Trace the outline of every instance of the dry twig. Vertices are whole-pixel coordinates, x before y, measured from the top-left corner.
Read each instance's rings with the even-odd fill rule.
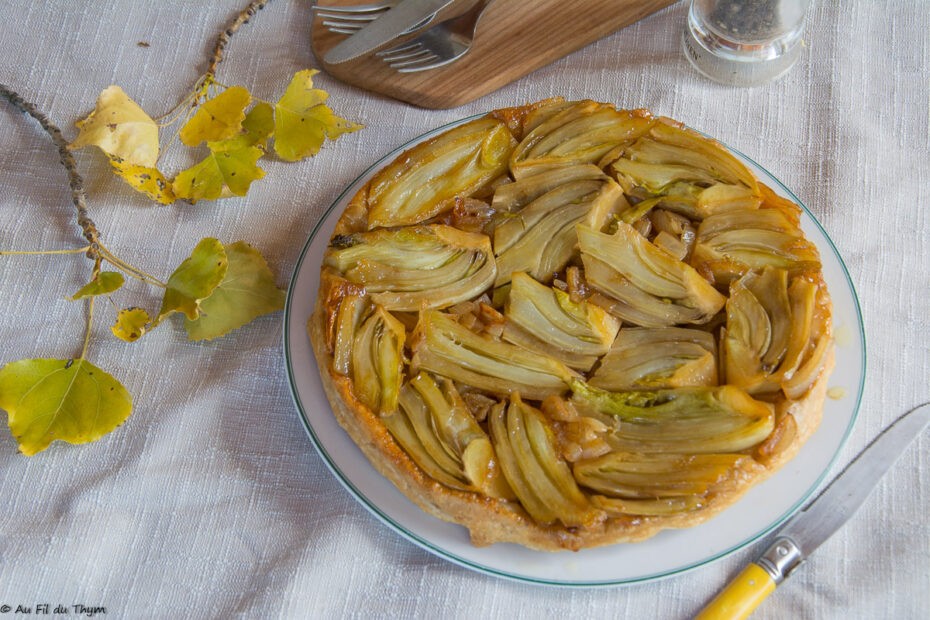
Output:
[[[90,244],[88,251],[88,256],[95,259],[99,257],[99,234],[95,224],[88,214],[86,204],[86,197],[83,178],[78,171],[76,163],[60,130],[52,121],[33,104],[24,100],[20,95],[5,85],[0,83],[0,95],[19,110],[35,119],[49,136],[58,150],[60,161],[68,173],[72,201],[77,210],[77,221],[83,232],[84,236]]]

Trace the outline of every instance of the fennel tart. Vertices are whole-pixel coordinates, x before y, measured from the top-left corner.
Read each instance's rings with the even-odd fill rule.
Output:
[[[787,462],[819,425],[833,356],[831,306],[817,249],[800,231],[801,208],[769,189],[723,146],[667,118],[596,102],[551,99],[524,106],[497,110],[421,142],[378,171],[351,200],[337,223],[322,263],[320,290],[308,328],[327,397],[338,421],[378,471],[427,513],[466,527],[475,546],[511,541],[538,550],[571,550],[645,539],[664,529],[689,527],[710,519]]]

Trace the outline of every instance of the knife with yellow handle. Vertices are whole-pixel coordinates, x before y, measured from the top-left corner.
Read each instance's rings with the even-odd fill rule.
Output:
[[[747,567],[701,611],[696,620],[746,619],[803,561],[846,522],[862,504],[885,473],[930,422],[930,402],[916,408],[902,416],[888,427],[836,477],[822,493],[782,527],[773,542],[761,556]]]

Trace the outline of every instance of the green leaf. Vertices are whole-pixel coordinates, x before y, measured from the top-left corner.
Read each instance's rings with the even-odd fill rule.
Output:
[[[87,284],[82,287],[73,295],[68,300],[75,301],[83,298],[109,294],[119,289],[124,283],[124,276],[118,272],[103,271],[99,273]]]
[[[148,325],[151,319],[146,310],[136,307],[122,309],[118,312],[116,321],[111,328],[112,333],[118,338],[126,342],[134,342],[148,331]]]
[[[239,134],[225,140],[207,143],[212,152],[240,150],[247,147],[254,146],[264,149],[268,139],[274,134],[274,111],[270,104],[260,102],[253,107],[242,122],[242,130]]]
[[[189,146],[196,146],[205,141],[210,142],[223,140],[231,137],[240,132],[245,115],[245,109],[251,100],[251,96],[248,90],[240,86],[235,86],[227,89],[215,97],[203,103],[180,131],[179,136],[182,143]]]
[[[204,238],[197,245],[190,256],[182,262],[169,278],[159,313],[155,321],[155,325],[159,324],[164,318],[175,312],[183,312],[189,319],[194,320],[200,315],[200,302],[210,296],[225,277],[228,266],[228,261],[224,246],[215,238]]]
[[[69,149],[78,149],[91,145],[96,146],[108,155],[117,158],[134,165],[153,167],[157,162],[159,150],[158,127],[154,120],[119,87],[114,85],[109,87],[100,93],[94,110],[84,119],[75,123],[79,130],[79,136],[69,145]]]
[[[159,170],[153,167],[135,165],[111,156],[110,161],[113,171],[137,191],[146,195],[153,200],[161,204],[171,204],[175,199],[171,184]]]
[[[205,159],[191,168],[178,174],[173,183],[173,190],[176,197],[189,200],[194,203],[201,199],[212,200],[225,197],[246,195],[252,181],[262,178],[265,172],[255,164],[263,154],[262,149],[253,146],[231,150],[212,151]]]
[[[30,456],[46,449],[54,439],[76,444],[92,442],[113,430],[129,417],[132,409],[132,397],[118,380],[86,360],[28,359],[9,363],[0,370],[0,407],[7,412],[9,427],[23,454]]]
[[[337,116],[333,112],[324,102],[329,96],[325,91],[313,88],[312,77],[319,71],[313,70],[304,70],[295,74],[285,93],[275,106],[275,152],[285,161],[296,161],[318,153],[325,139],[335,140],[342,134],[359,130],[362,126]]]
[[[257,317],[282,309],[286,292],[275,285],[274,276],[260,252],[245,242],[239,241],[225,247],[229,263],[225,278],[209,297],[200,303],[201,314],[198,319],[184,321],[190,340],[210,340],[223,335],[248,323]]]

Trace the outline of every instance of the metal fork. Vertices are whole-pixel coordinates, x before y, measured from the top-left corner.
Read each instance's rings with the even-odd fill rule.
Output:
[[[493,0],[479,0],[472,9],[458,17],[436,25],[430,28],[411,41],[377,53],[390,67],[401,73],[410,73],[435,69],[451,63],[465,55],[471,47],[480,17],[485,9]]]
[[[365,4],[343,5],[324,5],[314,4],[310,9],[318,15],[337,18],[344,17],[372,15],[369,20],[374,19],[379,14],[391,8],[397,4],[399,0],[378,0],[380,1]]]
[[[322,20],[322,25],[333,33],[349,35],[354,34],[395,6],[400,0],[384,0],[380,2],[356,5],[334,5],[328,6],[314,5],[312,9],[317,17]],[[400,36],[410,34],[426,26],[435,18],[435,13],[403,32]]]

